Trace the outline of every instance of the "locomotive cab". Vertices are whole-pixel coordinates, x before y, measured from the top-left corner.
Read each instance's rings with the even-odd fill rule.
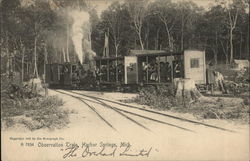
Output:
[[[53,88],[62,87],[69,87],[76,86],[79,82],[79,78],[78,65],[76,64],[68,63],[58,64],[60,63],[55,63],[53,64],[46,64],[46,70],[45,79],[45,83],[49,84],[50,87],[55,87]]]

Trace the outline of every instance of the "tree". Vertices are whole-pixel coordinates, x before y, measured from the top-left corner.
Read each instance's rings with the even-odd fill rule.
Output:
[[[142,36],[142,32],[143,22],[146,16],[148,3],[148,0],[137,0],[135,1],[131,0],[127,0],[126,3],[130,17],[131,18],[134,29],[138,37],[140,44],[142,50],[144,50],[144,44]]]
[[[0,4],[1,24],[1,43],[1,57],[2,58],[6,58],[4,62],[1,60],[1,64],[7,65],[6,66],[5,71],[8,76],[14,71],[14,63],[15,61],[14,56],[16,48],[15,43],[17,41],[17,37],[19,37],[19,29],[18,22],[21,20],[17,18],[18,13],[20,10],[20,4],[19,0],[2,0]]]
[[[244,14],[246,11],[247,6],[247,2],[243,0],[220,0],[218,1],[219,5],[220,5],[224,7],[227,13],[227,24],[229,29],[230,45],[230,64],[234,63],[233,62],[234,54],[234,33],[235,29],[237,26],[238,25],[237,20],[238,22],[238,17],[241,16],[242,11]]]
[[[102,15],[102,23],[104,23],[107,32],[108,28],[109,30],[109,34],[114,46],[116,58],[118,56],[120,47],[122,40],[122,38],[124,38],[123,32],[121,31],[124,31],[124,27],[126,26],[126,21],[124,16],[126,16],[126,9],[124,5],[119,3],[120,2],[114,2]]]
[[[177,21],[176,30],[180,31],[180,42],[177,43],[180,43],[180,49],[183,50],[184,50],[185,44],[188,42],[192,42],[187,45],[189,46],[193,46],[194,42],[192,41],[191,40],[191,39],[196,32],[197,22],[201,20],[200,17],[202,17],[202,15],[204,11],[203,9],[197,6],[198,5],[191,1],[181,1],[177,3],[176,9],[177,17]],[[206,18],[205,16],[204,18]],[[179,37],[179,34],[178,35]]]
[[[176,20],[177,16],[176,11],[176,4],[173,3],[169,0],[158,0],[160,1],[156,1],[150,5],[150,13],[153,14],[157,15],[159,19],[163,24],[165,28],[165,30],[167,34],[168,46],[169,50],[173,51],[174,41],[173,37],[172,32],[175,26],[177,21]]]
[[[26,21],[29,25],[29,28],[31,36],[34,42],[33,43],[33,49],[34,57],[33,55],[34,65],[34,71],[33,73],[36,78],[38,78],[39,77],[38,72],[38,62],[37,64],[38,58],[38,50],[39,48],[43,48],[43,46],[41,46],[41,42],[45,41],[48,32],[46,31],[49,30],[50,30],[54,17],[54,13],[51,9],[47,7],[49,5],[45,2],[39,1],[35,1],[35,3],[34,4],[27,7],[24,12],[23,15],[26,20]]]
[[[226,37],[223,35],[227,35],[227,32],[225,24],[226,20],[224,16],[225,14],[224,9],[220,6],[213,6],[210,10],[205,13],[202,20],[201,20],[199,28],[203,30],[199,31],[198,31],[205,39],[204,45],[208,50],[212,51],[214,60],[214,65],[217,65],[218,59],[218,55],[221,42],[224,42]],[[228,62],[228,57],[226,51],[225,54],[226,65]]]
[[[145,18],[144,27],[145,38],[144,38],[146,43],[146,47],[149,49],[153,49],[158,50],[162,45],[160,44],[164,43],[163,41],[163,37],[165,34],[165,28],[161,21],[160,22],[159,18],[157,14],[156,15],[152,7],[152,4],[149,4],[148,8],[147,17]]]

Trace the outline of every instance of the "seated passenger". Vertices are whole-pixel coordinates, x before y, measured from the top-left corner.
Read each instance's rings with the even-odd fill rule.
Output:
[[[114,73],[114,68],[112,64],[109,65],[107,71],[108,69],[107,74],[107,79],[109,74],[109,80],[107,81],[113,81]]]
[[[106,66],[102,66],[101,69],[100,76],[101,74],[101,80],[103,81],[107,81],[107,67]]]
[[[96,80],[99,80],[100,76],[100,68],[97,67],[95,71],[95,74]]]
[[[154,64],[150,64],[149,68],[150,78],[151,81],[158,81],[159,79],[158,78],[158,74],[157,65],[155,62]]]
[[[167,67],[166,63],[162,62],[160,64],[160,81],[163,82],[167,82],[167,73],[168,75],[167,71]]]
[[[175,66],[174,67],[174,78],[180,78],[181,76],[181,69],[180,62],[176,62]]]
[[[157,72],[153,72],[150,77],[150,80],[154,81],[158,81],[158,76]]]
[[[124,77],[123,79],[124,75],[124,65],[123,64],[119,64],[118,67],[118,81],[123,81]]]
[[[167,82],[171,82],[171,72],[172,68],[170,63],[168,62],[166,62],[167,74]]]
[[[143,62],[142,65],[142,75],[143,81],[146,81],[147,79],[147,71],[149,66],[150,65],[145,62]]]

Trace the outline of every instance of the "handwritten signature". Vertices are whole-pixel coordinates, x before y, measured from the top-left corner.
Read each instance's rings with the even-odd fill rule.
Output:
[[[108,156],[115,157],[118,153],[118,156],[124,156],[137,157],[141,156],[142,157],[144,156],[148,158],[152,150],[152,147],[146,150],[145,149],[141,149],[138,151],[134,152],[131,150],[131,146],[121,147],[108,147],[104,146],[96,150],[96,148],[91,148],[88,146],[81,148],[76,144],[75,144],[71,146],[66,148],[67,149],[62,149],[66,152],[63,156],[64,159],[69,158],[77,157],[79,156],[85,158],[85,157],[98,156]]]

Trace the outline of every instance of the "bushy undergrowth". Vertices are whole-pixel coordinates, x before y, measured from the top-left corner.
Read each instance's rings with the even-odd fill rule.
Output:
[[[217,70],[222,73],[225,78],[224,85],[225,85],[225,89],[227,90],[229,94],[232,94],[236,96],[239,96],[243,94],[249,93],[250,87],[249,82],[250,84],[250,77],[249,72],[250,74],[250,69],[248,68],[247,68],[240,70],[240,71],[228,68],[229,69],[222,68]]]
[[[15,125],[19,124],[23,125],[30,130],[34,130],[42,128],[47,128],[51,129],[64,127],[68,122],[68,113],[70,112],[64,110],[59,107],[63,105],[62,100],[55,96],[43,97],[37,93],[28,86],[25,87],[19,84],[16,84],[5,77],[1,77],[1,114],[2,122],[1,127],[4,128],[14,127]]]
[[[250,86],[249,83],[236,83],[232,81],[225,81],[225,89],[229,92],[227,93],[232,94],[236,96],[240,96],[244,94],[249,94],[250,90]]]
[[[188,106],[184,106],[181,102],[177,102],[175,95],[175,89],[171,86],[167,86],[161,85],[163,86],[151,86],[143,88],[139,90],[139,95],[135,98],[125,102],[134,102],[136,103],[150,106],[151,108],[155,108],[161,110],[170,110],[175,112],[188,113],[192,113],[195,117],[205,119],[227,119],[238,120],[242,122],[249,123],[249,106],[247,105],[248,101],[244,99],[244,101],[240,98],[229,98],[217,97],[219,98],[213,97],[204,97],[195,102],[190,103]]]
[[[50,128],[48,129],[60,128],[64,127],[68,122],[68,115],[69,111],[62,110],[62,109],[58,107],[63,105],[63,104],[62,100],[54,96],[51,96],[47,97],[41,97],[24,100],[18,100],[18,104],[14,101],[11,101],[15,103],[10,104],[4,100],[2,105],[1,116],[6,127],[10,127],[13,126],[18,123],[21,124],[25,125],[29,130],[34,130],[42,128]]]
[[[240,122],[249,123],[249,116],[250,112],[249,110],[249,106],[245,105],[243,101],[239,98],[218,98],[212,97],[214,98],[207,97],[205,97],[198,102],[193,103],[189,108],[184,108],[176,107],[172,108],[172,112],[173,111],[184,113],[191,113],[198,118],[203,119],[222,119],[239,120]]]
[[[167,86],[161,85],[159,86],[150,86],[143,88],[139,90],[139,95],[134,99],[130,101],[132,101],[137,103],[151,106],[155,108],[163,110],[165,109],[169,109],[173,106],[176,105],[176,100],[174,96],[174,90],[172,86]]]
[[[63,104],[62,100],[55,96],[51,96],[47,97],[42,97],[25,100],[19,101],[19,103],[15,106],[14,104],[6,106],[2,105],[2,107],[1,116],[6,127],[10,127],[13,126],[18,123],[21,124],[25,125],[29,130],[34,130],[42,128],[50,128],[48,129],[60,128],[64,127],[68,122],[68,115],[69,111],[65,111],[60,108],[59,107],[63,105]]]
[[[237,83],[250,83],[250,68],[249,67],[244,69],[243,69],[237,72],[235,78],[235,80],[233,80]]]

